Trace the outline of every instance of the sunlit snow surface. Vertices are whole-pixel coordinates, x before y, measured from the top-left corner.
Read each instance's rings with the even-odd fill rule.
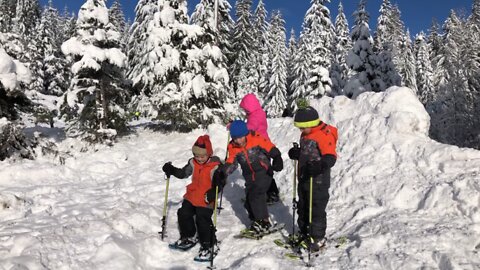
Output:
[[[441,144],[428,138],[429,116],[408,88],[392,88],[385,93],[364,93],[354,101],[343,97],[321,99],[313,104],[319,111],[321,119],[339,127],[338,160],[332,172],[331,198],[328,207],[328,238],[346,236],[351,242],[340,248],[330,247],[314,261],[318,269],[480,269],[480,151]],[[210,133],[216,155],[224,158],[228,132],[222,125],[211,125],[208,130],[196,130],[188,134],[164,134],[145,129],[142,121],[132,122],[138,133],[122,139],[112,147],[100,146],[82,153],[79,142],[69,139],[61,141],[60,150],[72,149],[63,166],[53,156],[43,156],[34,161],[0,161],[0,269],[204,269],[209,264],[193,262],[198,246],[187,252],[171,251],[167,245],[178,238],[176,211],[180,206],[188,179],[183,180],[172,178],[170,184],[168,210],[168,237],[162,242],[159,236],[165,191],[165,181],[161,168],[164,162],[172,161],[175,166],[183,166],[191,156],[191,146],[198,135]],[[258,241],[233,239],[234,235],[249,223],[243,205],[243,181],[238,171],[229,177],[223,199],[224,209],[218,217],[218,238],[221,242],[219,254],[214,263],[220,269],[302,269],[304,263],[284,259],[283,250],[271,243],[279,234]],[[291,231],[292,215],[291,210],[293,167],[287,153],[293,142],[298,141],[299,131],[293,127],[292,118],[269,119],[269,135],[282,152],[286,167],[275,176],[284,202],[269,207],[273,220],[286,223],[287,230]]]

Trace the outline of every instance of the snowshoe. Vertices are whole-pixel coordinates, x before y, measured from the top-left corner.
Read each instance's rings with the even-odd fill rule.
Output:
[[[181,238],[175,242],[170,244],[169,243],[169,248],[177,250],[186,251],[190,249],[196,245],[198,241],[198,239],[194,237],[190,237],[192,238]]]
[[[285,224],[281,223],[281,224],[276,223],[272,225],[268,222],[268,223],[269,224],[256,221],[248,228],[241,231],[240,234],[234,236],[234,238],[245,238],[258,240],[265,236],[273,233],[279,231],[284,228]]]
[[[198,254],[194,259],[194,261],[201,262],[210,262],[212,258],[215,258],[219,251],[218,245],[214,245],[213,252],[213,257],[212,254],[212,248],[210,247],[201,247]]]

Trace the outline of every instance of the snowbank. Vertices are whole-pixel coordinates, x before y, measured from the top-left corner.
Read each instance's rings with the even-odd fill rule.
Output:
[[[345,235],[351,241],[340,249],[330,246],[314,263],[324,269],[479,269],[480,233],[479,198],[480,151],[441,144],[428,138],[429,117],[410,89],[392,88],[384,93],[363,93],[355,101],[340,97],[334,99],[324,98],[314,103],[323,120],[339,127],[339,160],[334,168],[328,214],[328,235],[331,239]],[[175,166],[183,166],[191,156],[191,146],[197,137],[207,132],[211,136],[215,153],[223,159],[227,140],[226,128],[212,124],[208,130],[196,130],[188,134],[161,134],[139,129],[139,134],[123,139],[112,148],[104,147],[88,153],[74,153],[75,158],[68,158],[64,166],[54,164],[48,157],[16,163],[0,162],[0,205],[9,205],[0,210],[0,268],[57,269],[203,269],[206,265],[193,262],[197,247],[188,252],[176,252],[168,249],[167,243],[177,240],[176,210],[180,207],[187,180],[170,179],[167,242],[162,242],[157,235],[160,228],[165,190],[164,176],[160,168],[164,162],[172,161]],[[284,259],[284,250],[273,245],[274,236],[257,241],[233,239],[233,235],[249,223],[242,205],[243,185],[240,174],[236,172],[230,178],[223,197],[224,209],[218,217],[218,238],[222,241],[215,265],[222,269],[300,269],[303,263]],[[287,225],[291,231],[292,163],[286,160],[284,170],[275,176],[279,185],[283,202],[270,207],[272,218]],[[301,133],[293,127],[292,119],[269,119],[269,135],[287,159],[288,150]],[[61,147],[68,148],[67,140]]]

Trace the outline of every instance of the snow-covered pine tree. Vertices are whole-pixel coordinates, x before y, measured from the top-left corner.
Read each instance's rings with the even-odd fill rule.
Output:
[[[391,30],[392,23],[391,25],[392,10],[392,6],[389,0],[383,0],[379,11],[379,15],[377,19],[377,25],[376,30],[374,36],[374,51],[379,52],[384,50],[385,45],[389,44],[390,45],[386,47],[393,49],[393,44],[391,44],[394,40],[391,40],[391,34],[392,28]]]
[[[234,26],[234,22],[230,14],[231,6],[227,0],[218,0],[218,7],[216,37],[216,44],[227,58],[227,69],[229,72],[230,82],[230,86],[232,82],[232,75],[231,71],[230,66],[233,62],[234,54],[232,46],[232,42],[230,39],[232,31]],[[207,14],[199,10],[200,11],[192,13],[191,21],[193,24],[202,25],[203,23],[199,24],[200,21],[205,21],[211,18],[210,16],[206,16]],[[235,93],[230,87],[227,93],[227,97],[233,101],[235,98]],[[203,4],[200,8],[205,6]],[[201,4],[202,2],[198,3]]]
[[[338,8],[338,14],[335,20],[335,27],[334,50],[334,55],[331,69],[330,76],[332,80],[332,96],[343,95],[343,89],[348,79],[349,75],[349,69],[346,63],[346,58],[348,51],[352,48],[352,44],[350,36],[348,22],[344,12],[342,3],[340,1]]]
[[[246,94],[252,92],[256,92],[258,88],[258,75],[255,64],[255,55],[251,53],[254,51],[254,39],[252,31],[253,26],[251,21],[252,13],[251,15],[252,0],[237,0],[235,6],[237,19],[232,32],[233,34],[231,38],[234,55],[231,70],[232,70],[231,75],[232,85],[237,99],[241,99]]]
[[[272,48],[273,44],[270,44],[269,30],[272,29],[267,21],[267,12],[263,0],[259,0],[253,16],[253,25],[254,51],[250,52],[255,56],[254,63],[255,68],[256,66],[259,81],[258,82],[258,89],[255,89],[256,94],[260,101],[266,101],[265,99],[269,91],[269,80],[271,75],[269,72],[271,69]]]
[[[67,133],[71,136],[78,136],[89,141],[111,143],[117,132],[125,130],[125,113],[123,107],[125,103],[125,93],[123,87],[124,78],[122,69],[125,65],[126,57],[121,51],[119,41],[120,35],[109,21],[108,11],[104,0],[87,0],[80,9],[78,17],[76,35],[62,44],[62,51],[66,54],[74,57],[75,62],[72,68],[74,76],[72,83],[65,95],[61,110],[67,124]]]
[[[13,19],[15,18],[16,8],[16,1],[18,0],[0,0],[0,32],[5,33],[7,33],[12,31]]]
[[[425,33],[424,35],[423,31],[416,36],[415,41],[415,48],[416,70],[416,77],[418,92],[417,90],[417,95],[419,99],[422,103],[428,109],[433,100],[434,93],[433,82],[433,72],[430,59],[430,52],[431,50],[428,43],[427,44]]]
[[[383,0],[382,4],[379,11],[379,16],[377,19],[377,25],[374,37],[374,51],[378,56],[378,67],[376,71],[378,77],[380,77],[384,83],[384,88],[379,90],[382,91],[391,86],[395,85],[400,86],[401,84],[401,78],[398,72],[398,70],[394,63],[394,57],[397,57],[399,50],[399,41],[402,34],[403,25],[400,19],[400,14],[398,8],[393,6],[389,0]]]
[[[297,51],[297,42],[295,32],[293,28],[292,28],[290,33],[290,37],[288,42],[287,59],[286,63],[287,71],[287,86],[286,95],[287,103],[287,107],[283,116],[293,116],[293,111],[294,103],[293,92],[292,83],[294,80],[294,75],[295,59]]]
[[[31,103],[23,93],[22,88],[24,84],[28,84],[31,78],[28,69],[20,62],[11,58],[3,48],[3,44],[0,44],[0,161],[12,156],[34,159],[34,152],[32,146],[32,142],[22,134],[22,129],[15,120],[18,118],[18,110],[30,107]],[[0,40],[6,40],[5,34],[0,33]]]
[[[39,74],[38,78],[42,85],[35,84],[30,88],[43,94],[50,95],[61,96],[68,86],[64,72],[66,69],[67,62],[60,49],[61,41],[61,37],[59,29],[57,28],[61,20],[57,9],[53,7],[52,1],[50,0],[42,13],[41,21],[37,28],[34,39],[33,39],[37,45],[36,48],[36,54],[38,58],[36,58],[32,65]]]
[[[28,40],[29,38],[34,32],[33,30],[35,29],[40,20],[40,9],[39,5],[38,0],[17,0],[15,16],[13,20],[13,31],[17,34],[21,36],[24,40]]]
[[[427,42],[431,48],[430,55],[430,60],[432,64],[433,74],[433,86],[436,92],[445,86],[447,82],[446,80],[447,76],[445,66],[445,49],[443,38],[439,33],[439,29],[440,27],[437,21],[433,20],[432,25],[429,30],[428,40]],[[436,100],[435,96],[433,100]]]
[[[480,0],[474,0],[472,7],[472,12],[467,21],[467,29],[466,44],[468,44],[464,56],[466,59],[465,67],[467,71],[469,90],[471,88],[473,104],[472,113],[474,116],[472,126],[478,130],[480,126],[480,104],[480,54],[478,53],[480,50],[480,43],[477,41],[480,40]],[[467,139],[467,145],[480,150],[480,134],[475,134],[473,129],[473,135]]]
[[[158,23],[153,23],[154,15],[160,9],[156,0],[140,0],[135,9],[136,15],[129,34],[128,49],[128,66],[127,77],[132,81],[135,94],[137,95],[132,101],[131,107],[140,112],[145,116],[152,117],[157,117],[157,112],[152,106],[149,99],[154,87],[154,68],[157,63],[157,58],[154,59],[150,58],[150,55],[154,56],[159,55],[158,49],[153,46],[155,38],[159,36],[150,34],[160,32]]]
[[[272,54],[271,65],[269,85],[269,91],[266,97],[264,107],[268,116],[273,117],[281,117],[287,105],[286,95],[287,79],[287,68],[286,64],[287,52],[286,41],[285,22],[279,11],[275,11],[272,15],[270,25],[270,39],[269,43],[271,47]]]
[[[415,91],[416,92],[417,90],[415,61],[415,57],[413,51],[412,43],[408,29],[402,37],[399,44],[400,55],[399,60],[397,67],[399,73],[402,78],[402,86],[405,86]]]
[[[222,54],[222,58],[217,60],[218,65],[228,69],[229,63],[229,57],[232,53],[229,38],[230,32],[233,27],[233,20],[229,14],[231,7],[227,0],[221,0],[218,2],[217,25],[214,25],[215,0],[202,0],[197,5],[191,17],[191,23],[199,26],[203,28],[205,33],[201,39],[202,45],[197,47],[202,48],[207,43],[211,44],[212,48],[215,46],[219,48]],[[230,84],[223,86],[225,87],[222,91],[222,95],[226,98],[222,103],[232,103],[235,99],[234,91],[230,91]]]
[[[308,97],[307,92],[307,83],[310,75],[309,68],[309,59],[310,61],[309,53],[307,48],[307,44],[304,44],[304,41],[302,33],[299,38],[298,45],[296,53],[294,57],[293,70],[293,75],[294,79],[290,86],[292,92],[293,92],[291,96],[292,100],[292,112],[295,112],[297,108],[297,100],[301,99],[305,99]]]
[[[325,2],[329,4],[330,0],[311,0],[311,7],[307,11],[302,29],[304,42],[302,44],[307,45],[307,50],[310,57],[309,64],[310,73],[307,83],[307,96],[313,98],[319,98],[324,95],[331,95],[332,87],[329,71],[331,67],[331,61],[333,57],[333,48],[334,28],[330,18],[330,10],[325,6]]]
[[[370,29],[368,23],[369,15],[365,7],[365,0],[361,0],[357,9],[354,13],[355,19],[355,23],[351,34],[353,45],[347,56],[347,64],[355,73],[350,78],[344,89],[345,95],[351,98],[355,98],[360,94],[367,91],[380,91],[385,88],[384,83],[376,74],[377,66],[377,57],[373,51],[373,40],[370,34]]]
[[[472,92],[468,85],[468,79],[463,56],[464,51],[467,45],[466,42],[465,20],[461,18],[452,10],[444,25],[445,39],[445,46],[449,49],[445,51],[445,60],[444,64],[447,76],[445,87],[438,89],[439,93],[435,108],[435,114],[431,115],[432,119],[432,123],[431,136],[439,141],[466,147],[465,142],[471,137],[470,130],[479,130],[473,126],[475,116],[471,115],[473,108]]]
[[[120,34],[121,35],[120,42],[120,47],[125,54],[126,52],[126,45],[128,40],[126,39],[129,37],[125,34],[125,30],[127,27],[127,25],[125,17],[122,6],[119,0],[114,0],[109,10],[109,15],[110,21],[115,27]]]
[[[229,86],[229,76],[227,70],[227,58],[216,44],[218,39],[217,30],[218,24],[215,25],[215,0],[202,0],[196,7],[194,14],[196,19],[191,21],[202,30],[200,33],[192,32],[198,35],[195,39],[191,40],[190,49],[187,50],[187,57],[183,60],[185,64],[182,67],[180,90],[186,93],[185,99],[187,103],[187,107],[191,115],[189,118],[194,119],[192,127],[200,125],[205,126],[213,122],[217,118],[227,117],[224,114],[224,105],[233,102],[228,98]],[[191,31],[198,31],[195,27]]]

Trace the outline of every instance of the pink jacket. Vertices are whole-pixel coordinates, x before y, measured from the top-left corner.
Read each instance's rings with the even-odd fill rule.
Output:
[[[247,128],[256,132],[261,135],[270,140],[267,131],[268,126],[266,116],[266,112],[262,108],[257,98],[254,94],[250,93],[250,94],[245,95],[240,104],[240,107],[246,111],[247,115]]]

